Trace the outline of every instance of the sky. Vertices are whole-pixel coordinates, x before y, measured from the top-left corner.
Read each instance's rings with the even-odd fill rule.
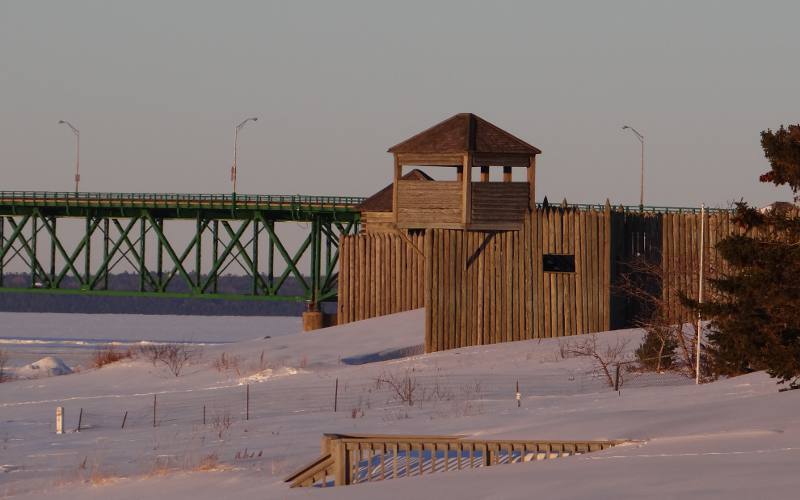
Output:
[[[560,201],[638,204],[640,149],[636,137],[620,128],[628,123],[646,136],[645,204],[679,206],[725,206],[741,197],[759,205],[791,197],[791,191],[757,183],[758,175],[768,169],[759,144],[760,131],[800,121],[796,29],[800,2],[676,1],[533,2],[413,1],[265,2],[147,1],[0,1],[0,170],[3,189],[72,190],[75,144],[73,133],[57,121],[68,120],[81,130],[82,191],[229,192],[235,125],[248,116],[259,117],[240,132],[239,192],[267,194],[369,195],[391,182],[392,162],[386,148],[458,112],[473,112],[540,148],[537,196]]]

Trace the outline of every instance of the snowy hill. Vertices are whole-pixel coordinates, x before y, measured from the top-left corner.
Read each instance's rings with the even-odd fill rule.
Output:
[[[800,464],[800,391],[779,393],[773,380],[760,373],[698,386],[680,375],[627,375],[621,394],[609,389],[588,358],[563,357],[565,340],[547,339],[456,350],[422,356],[423,312],[414,311],[309,333],[296,333],[205,347],[177,378],[163,365],[140,357],[65,376],[0,384],[0,495],[34,499],[47,493],[69,498],[142,498],[152,496],[181,499],[334,497],[338,498],[394,498],[409,496],[448,498],[528,498],[541,495],[556,498],[793,498],[798,484],[794,472]],[[324,490],[288,489],[281,479],[319,454],[319,437],[324,433],[461,434],[482,438],[559,439],[636,439],[644,442],[601,452],[538,463],[524,463]],[[414,405],[402,402],[384,381],[395,378],[415,381]],[[615,344],[627,339],[629,353],[638,344],[639,330],[601,333],[600,342]],[[67,435],[54,434],[55,406],[65,406]],[[518,380],[523,399],[518,409],[514,392]],[[338,379],[338,412],[332,411]],[[81,432],[74,431],[82,408]]]

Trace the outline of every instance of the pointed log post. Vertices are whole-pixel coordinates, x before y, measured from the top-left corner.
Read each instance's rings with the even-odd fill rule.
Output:
[[[536,207],[535,191],[536,163],[536,155],[530,155],[529,165],[527,169],[527,178],[529,185],[530,192],[529,197],[529,206],[530,210],[534,210]]]
[[[398,217],[399,213],[398,206],[398,183],[402,175],[402,165],[400,162],[397,153],[394,156],[394,170],[393,193],[393,218],[395,225],[398,221]]]

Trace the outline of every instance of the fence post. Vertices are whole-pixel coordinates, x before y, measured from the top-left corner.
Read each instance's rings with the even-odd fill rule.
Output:
[[[156,416],[157,400],[157,396],[158,395],[154,394],[153,401],[153,427],[156,427]]]
[[[78,433],[79,432],[81,431],[82,419],[83,410],[84,409],[80,408],[78,424],[77,429]]]
[[[699,277],[698,300],[699,305],[703,303],[704,279],[704,256],[705,210],[704,202],[701,206],[700,243],[699,254]],[[696,361],[696,370],[695,383],[700,384],[701,339],[702,341],[702,317],[699,311],[697,317]]]
[[[337,412],[338,406],[338,387],[339,383],[338,381],[338,377],[337,377],[335,382],[335,386],[334,405],[334,412]]]
[[[203,425],[206,425],[206,405],[203,405]]]
[[[64,407],[60,406],[56,408],[56,434],[64,434],[63,427]]]
[[[123,417],[122,426],[121,424],[121,429],[124,429],[127,417],[128,412],[126,410]]]
[[[619,391],[620,381],[620,363],[616,363],[615,373],[614,391]]]

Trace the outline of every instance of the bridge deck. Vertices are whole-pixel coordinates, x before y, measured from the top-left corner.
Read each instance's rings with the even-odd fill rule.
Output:
[[[42,215],[85,216],[88,211],[124,215],[132,209],[148,209],[162,211],[162,216],[180,218],[193,218],[198,210],[227,212],[234,218],[247,217],[248,212],[257,211],[272,212],[288,219],[304,220],[314,215],[328,214],[345,216],[359,214],[356,208],[365,198],[343,196],[218,194],[168,193],[131,193],[19,191],[0,191],[0,215],[17,215],[26,212],[26,208],[34,207],[49,212]]]

